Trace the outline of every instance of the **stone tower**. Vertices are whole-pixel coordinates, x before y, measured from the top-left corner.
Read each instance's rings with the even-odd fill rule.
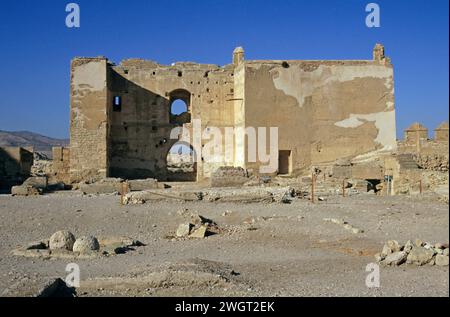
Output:
[[[244,60],[244,49],[241,47],[236,47],[233,52],[233,65],[236,66],[242,61]]]
[[[448,141],[449,139],[449,126],[448,122],[442,122],[434,131],[434,137],[435,141]]]

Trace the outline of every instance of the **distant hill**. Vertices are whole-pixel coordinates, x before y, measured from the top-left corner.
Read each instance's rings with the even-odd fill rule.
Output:
[[[25,147],[28,146],[33,146],[35,151],[48,153],[52,153],[51,152],[53,146],[66,146],[70,143],[68,139],[57,139],[48,137],[35,133],[27,131],[20,131],[14,132],[4,131],[0,130],[0,147],[15,146]]]

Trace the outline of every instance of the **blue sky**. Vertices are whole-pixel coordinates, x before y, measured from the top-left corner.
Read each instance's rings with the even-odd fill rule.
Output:
[[[106,56],[115,62],[132,57],[151,59],[166,65],[176,61],[193,61],[223,65],[231,62],[232,49],[237,46],[244,46],[247,59],[370,59],[374,43],[383,43],[394,65],[398,136],[402,136],[402,130],[414,121],[421,121],[432,131],[441,121],[448,120],[449,84],[448,0],[391,0],[387,1],[333,0],[304,1],[300,0],[82,0],[75,1],[50,0],[2,0],[0,8],[0,55],[2,75],[0,79],[0,130],[29,130],[55,137],[69,137],[69,62],[75,56]],[[81,26],[78,30],[65,27],[65,5],[70,2],[79,3],[81,10]],[[381,28],[367,28],[365,24],[365,5],[370,2],[378,3],[381,9]]]

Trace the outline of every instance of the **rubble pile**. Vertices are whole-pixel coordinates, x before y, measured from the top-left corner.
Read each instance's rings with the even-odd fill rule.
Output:
[[[24,181],[22,185],[14,186],[11,189],[11,194],[14,196],[26,196],[41,195],[43,192],[47,190],[48,186],[48,180],[46,176],[33,176],[35,177],[30,177]]]
[[[207,235],[218,232],[218,227],[216,223],[212,220],[202,216],[195,212],[190,212],[185,209],[178,211],[178,215],[184,216],[189,218],[188,221],[179,225],[175,233],[176,238],[205,238]]]
[[[447,172],[449,171],[449,159],[448,154],[442,154],[435,153],[431,154],[415,154],[414,156],[414,160],[416,161],[420,168],[428,170]]]
[[[447,244],[437,243],[433,245],[429,243],[425,243],[418,239],[416,239],[414,243],[409,240],[403,245],[399,244],[399,242],[395,240],[390,240],[385,243],[381,252],[376,254],[375,258],[377,262],[384,266],[398,266],[405,263],[419,266],[426,265],[449,266],[449,245]]]
[[[34,157],[33,164],[31,167],[31,175],[34,176],[46,176],[51,174],[52,172],[53,161],[46,153],[42,152],[35,152],[33,153]]]

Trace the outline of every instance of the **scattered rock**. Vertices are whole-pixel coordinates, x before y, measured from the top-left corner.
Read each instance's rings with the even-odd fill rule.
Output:
[[[185,224],[180,224],[176,232],[176,236],[179,237],[185,237],[189,235],[192,227],[193,227],[191,223],[183,223]]]
[[[290,204],[292,201],[292,196],[291,198],[290,194],[287,193],[283,194],[283,195],[281,199],[281,202],[285,204]]]
[[[22,186],[14,186],[11,188],[11,192],[12,196],[34,196],[41,195],[42,192],[39,189],[32,186],[20,185]]]
[[[61,230],[53,234],[50,238],[49,242],[49,246],[50,250],[54,250],[63,249],[67,250],[72,251],[75,240],[76,240],[74,235],[70,232],[65,230]]]
[[[66,239],[66,246],[73,244],[70,249],[65,247],[50,249],[49,250],[50,240],[41,241],[29,243],[27,247],[22,247],[12,250],[12,254],[18,256],[22,256],[34,258],[48,259],[52,258],[57,259],[92,259],[98,257],[126,253],[129,251],[134,251],[135,247],[144,246],[146,245],[141,242],[127,237],[116,236],[99,238],[91,237],[81,237],[75,240],[70,238],[71,232],[56,232],[52,237],[54,241],[58,240],[57,247],[64,244],[60,242]]]
[[[426,249],[422,247],[415,246],[409,253],[407,259],[407,264],[415,264],[421,266],[425,264],[426,264],[432,260],[435,253],[434,250],[428,249]]]
[[[414,245],[413,244],[411,241],[412,240],[408,240],[405,244],[403,248],[403,250],[409,253],[412,249]]]
[[[177,214],[181,216],[185,216],[189,214],[190,214],[190,213],[189,209],[185,208],[179,210],[178,209]]]
[[[401,247],[399,243],[397,242],[399,241],[393,240],[389,240],[388,242],[387,240],[387,245],[391,250],[393,252],[397,252],[401,250]]]
[[[351,230],[352,228],[353,227],[349,224],[347,223],[343,225],[344,229]]]
[[[381,254],[382,253],[376,253],[374,257],[375,257],[376,262],[380,262],[384,260],[386,256]]]
[[[427,265],[431,266],[435,265],[435,259],[437,258],[433,257],[427,264]]]
[[[207,227],[203,225],[193,231],[189,236],[189,237],[198,238],[204,238],[206,236],[207,228]]]
[[[449,256],[447,255],[443,255],[438,254],[435,258],[435,264],[439,266],[448,266],[449,264]]]
[[[100,247],[98,240],[94,237],[92,236],[85,236],[78,238],[73,245],[73,252],[86,253],[88,253],[94,251],[98,251]]]
[[[33,176],[35,177],[30,177],[21,185],[26,186],[30,186],[41,190],[45,190],[47,188],[48,184],[48,180],[46,176]]]
[[[232,214],[233,212],[234,211],[227,210],[223,212],[222,215],[223,216],[227,216]]]
[[[250,217],[245,219],[244,219],[243,223],[246,224],[252,225],[252,224],[256,223],[256,219],[254,217]]]
[[[387,265],[399,265],[403,264],[406,260],[408,255],[408,253],[404,251],[398,251],[388,255],[385,259],[381,261],[382,264]]]
[[[357,228],[352,228],[351,231],[352,229],[352,233],[357,234],[365,232],[361,229]]]
[[[331,219],[331,222],[336,224],[343,225],[347,223],[342,219]]]
[[[415,242],[415,246],[420,247],[424,246],[423,245],[423,244],[422,240],[418,239],[416,239]]]
[[[385,257],[392,253],[392,251],[390,247],[386,244],[383,247],[382,252],[381,250],[381,254],[384,258]]]
[[[445,248],[445,244],[438,244],[432,245],[429,243],[424,243],[420,240],[416,239],[414,245],[409,239],[404,246],[400,245],[396,240],[388,240],[383,247],[382,252],[375,254],[376,261],[384,265],[400,265],[406,262],[408,264],[414,264],[418,266],[426,265],[437,265],[444,266],[448,265],[448,248],[442,249],[440,248]]]
[[[193,215],[191,215],[191,222],[196,226],[205,224],[208,225],[215,225],[215,222],[212,220],[197,214]]]
[[[353,234],[357,234],[365,232],[364,231],[364,230],[354,227],[353,226],[342,219],[330,218],[323,218],[324,221],[330,222],[343,226],[343,228],[352,232]]]

